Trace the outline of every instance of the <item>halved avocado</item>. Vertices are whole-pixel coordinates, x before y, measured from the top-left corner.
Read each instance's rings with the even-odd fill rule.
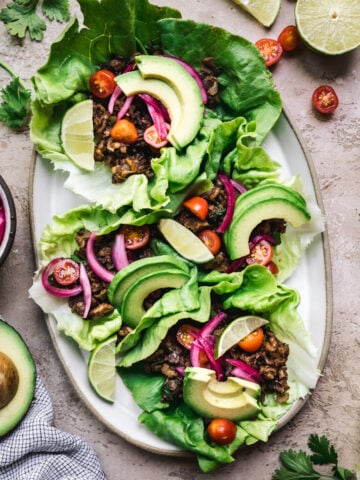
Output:
[[[133,262],[119,271],[114,277],[109,286],[108,291],[108,297],[111,304],[118,308],[120,308],[125,294],[128,288],[138,280],[151,273],[176,269],[188,273],[189,269],[185,262],[169,255],[160,255],[160,256],[144,258]]]
[[[260,409],[257,400],[261,390],[260,385],[235,377],[230,377],[225,381],[217,381],[215,372],[206,368],[196,367],[188,367],[185,372],[183,392],[184,402],[197,413],[203,417],[208,419],[219,418],[225,418],[236,422],[242,420],[252,418]]]
[[[311,216],[307,209],[298,203],[289,200],[284,198],[266,198],[258,202],[249,204],[246,208],[236,213],[230,226],[224,236],[225,244],[230,257],[233,260],[250,254],[249,245],[249,239],[252,232],[256,226],[264,220],[279,219],[283,219],[289,223],[295,228],[299,227],[310,220]]]
[[[0,320],[0,436],[4,435],[14,428],[22,419],[30,406],[34,396],[36,380],[36,367],[30,352],[22,338],[16,330],[8,324]]]
[[[189,278],[188,274],[179,270],[167,270],[163,271],[153,272],[139,279],[128,288],[123,298],[121,309],[121,315],[124,322],[132,328],[136,328],[136,327],[146,312],[143,305],[146,298],[153,292],[161,289],[178,288],[182,287]]]

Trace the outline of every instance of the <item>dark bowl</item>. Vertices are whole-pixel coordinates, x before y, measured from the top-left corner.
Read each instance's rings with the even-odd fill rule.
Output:
[[[16,211],[14,202],[10,191],[5,181],[0,174],[0,267],[7,257],[11,249],[15,235],[16,229]]]

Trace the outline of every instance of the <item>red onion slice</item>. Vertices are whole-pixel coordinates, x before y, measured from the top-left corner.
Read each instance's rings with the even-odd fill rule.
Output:
[[[96,236],[96,232],[92,232],[87,242],[86,249],[86,254],[88,263],[90,267],[97,276],[102,280],[108,283],[110,283],[114,276],[114,274],[105,268],[99,262],[96,257],[94,249],[94,244]]]
[[[51,261],[43,271],[41,277],[42,284],[45,290],[49,293],[55,296],[62,298],[66,298],[74,296],[80,294],[83,290],[81,285],[71,288],[64,288],[54,287],[49,281],[49,276],[51,273],[54,265],[62,259],[60,258],[56,258]]]
[[[85,266],[81,263],[80,266],[80,275],[79,280],[83,290],[84,302],[85,310],[84,308],[83,318],[87,318],[90,309],[91,303],[92,294],[91,291],[91,286],[89,278],[87,274]]]
[[[118,271],[120,270],[129,264],[128,258],[127,256],[125,242],[125,238],[123,234],[120,233],[116,235],[114,244],[112,250],[112,259],[116,269]]]
[[[250,366],[246,363],[238,359],[233,359],[229,358],[225,360],[230,364],[235,367],[232,371],[232,375],[259,384],[263,382],[263,378],[258,370]]]
[[[218,177],[224,186],[227,196],[227,209],[222,223],[217,231],[220,233],[224,233],[228,229],[233,218],[236,198],[235,191],[232,183],[229,177],[223,173],[218,173]]]
[[[128,111],[134,99],[134,95],[132,95],[127,97],[123,105],[119,111],[117,115],[117,121],[121,120],[126,114]]]
[[[245,193],[247,191],[246,187],[241,184],[238,182],[232,179],[230,180],[234,188],[241,194]]]

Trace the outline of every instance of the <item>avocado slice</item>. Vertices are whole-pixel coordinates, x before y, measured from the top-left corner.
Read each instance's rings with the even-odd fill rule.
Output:
[[[260,409],[257,400],[261,390],[260,385],[235,377],[230,377],[225,381],[217,381],[215,372],[206,368],[196,367],[188,367],[185,371],[183,394],[184,402],[197,413],[203,417],[208,419],[219,418],[225,418],[236,422],[245,419],[252,418]]]
[[[139,279],[151,273],[154,273],[171,269],[178,269],[188,274],[189,269],[185,262],[169,255],[161,255],[154,257],[150,257],[137,260],[131,263],[122,269],[115,275],[108,288],[108,297],[111,304],[120,309],[126,290]]]
[[[126,291],[121,306],[121,315],[124,322],[132,328],[136,328],[136,327],[146,312],[143,305],[146,298],[153,292],[160,289],[179,288],[183,286],[185,282],[189,279],[189,275],[183,271],[173,269],[169,270],[156,271],[144,276],[133,283]]]
[[[143,78],[148,79],[155,78],[161,80],[173,88],[177,95],[182,108],[181,116],[179,122],[176,126],[176,131],[169,130],[168,140],[177,148],[182,148],[191,142],[195,137],[202,123],[204,112],[204,106],[199,85],[186,69],[174,59],[166,57],[154,55],[139,55],[135,59],[138,68]]]
[[[21,420],[29,408],[34,396],[36,380],[36,369],[35,364],[28,348],[22,338],[16,330],[4,321],[0,320],[0,436],[4,435],[14,428]]]

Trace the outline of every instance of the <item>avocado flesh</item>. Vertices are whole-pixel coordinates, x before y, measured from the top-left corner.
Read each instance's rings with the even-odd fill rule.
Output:
[[[141,55],[134,58],[143,78],[148,79],[154,78],[159,79],[172,87],[176,93],[182,107],[182,113],[178,124],[175,131],[170,130],[168,140],[177,148],[181,148],[190,143],[195,137],[200,128],[203,119],[204,109],[200,88],[198,84],[186,69],[175,60],[167,57],[147,55]]]
[[[8,403],[0,409],[0,436],[4,435],[14,428],[21,420],[26,413],[34,397],[36,378],[36,370],[34,362],[30,353],[26,345],[21,337],[16,330],[5,322],[0,320],[0,352],[9,358],[13,364],[17,372],[18,378],[18,385],[16,391]]]
[[[256,226],[265,220],[278,219],[283,219],[295,228],[299,227],[312,218],[306,208],[297,203],[294,203],[284,198],[269,198],[253,203],[239,212],[235,210],[234,216],[231,224],[224,236],[225,244],[231,260],[243,257],[250,253],[249,244],[249,239],[252,232]]]
[[[108,291],[109,302],[117,308],[121,307],[124,296],[130,286],[143,277],[151,273],[173,269],[178,269],[187,273],[189,270],[187,265],[180,260],[169,255],[163,255],[154,257],[144,258],[131,263],[116,274],[110,284]]]
[[[122,302],[121,309],[121,315],[125,324],[135,329],[146,312],[143,305],[146,298],[153,292],[160,289],[178,288],[182,287],[189,278],[188,274],[179,270],[167,270],[153,272],[139,279],[128,288]]]
[[[261,388],[258,384],[235,377],[230,377],[224,382],[217,381],[215,372],[208,369],[197,367],[191,367],[186,369],[185,374],[183,394],[185,403],[197,413],[203,417],[208,419],[217,418],[225,418],[236,422],[250,418],[257,414],[260,409],[256,398],[260,393]]]

